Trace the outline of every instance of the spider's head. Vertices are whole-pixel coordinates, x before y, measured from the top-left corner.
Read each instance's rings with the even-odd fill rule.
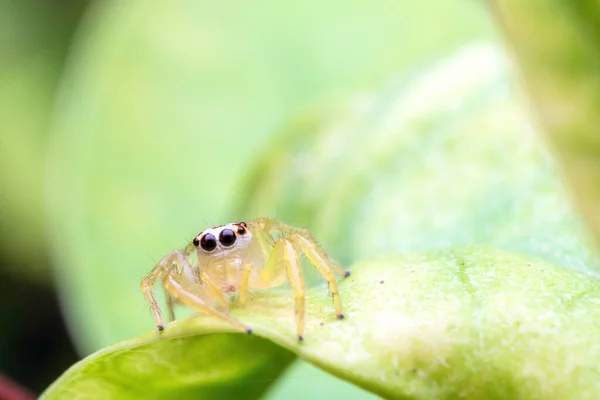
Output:
[[[196,236],[193,240],[193,244],[200,250],[208,254],[223,255],[241,249],[248,247],[251,241],[252,235],[244,222],[238,222],[224,225],[207,229]]]

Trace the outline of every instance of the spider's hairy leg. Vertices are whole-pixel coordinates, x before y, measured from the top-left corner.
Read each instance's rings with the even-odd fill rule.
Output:
[[[242,306],[246,305],[248,299],[249,283],[249,278],[253,268],[252,264],[246,264],[243,269],[243,273],[239,290],[240,291],[239,300],[239,304]]]
[[[263,229],[268,231],[271,230],[282,234],[287,237],[291,237],[293,235],[298,235],[302,237],[311,244],[314,250],[324,262],[340,276],[347,277],[351,274],[349,271],[343,269],[341,265],[327,254],[318,243],[311,233],[307,229],[303,229],[269,218],[258,218],[252,222]]]
[[[227,297],[205,272],[200,272],[200,278],[208,287],[211,291],[213,296],[217,301],[223,308],[228,308],[229,304],[229,301]]]
[[[169,321],[169,322],[173,322],[175,319],[174,304],[174,300],[173,298],[163,285],[164,292],[167,304],[168,317]]]
[[[302,251],[319,272],[324,279],[328,282],[328,286],[331,294],[336,313],[336,317],[339,319],[343,319],[342,305],[337,283],[333,270],[329,263],[322,256],[317,250],[315,244],[310,241],[305,237],[298,234],[294,234],[290,238]]]
[[[160,308],[154,297],[152,290],[152,287],[159,278],[172,270],[179,270],[181,271],[190,270],[190,264],[185,254],[181,250],[177,250],[170,253],[158,262],[148,275],[141,281],[140,285],[143,292],[146,297],[153,312],[157,328],[160,332],[164,328],[164,324]]]
[[[252,329],[236,320],[229,315],[212,307],[210,297],[205,293],[203,287],[182,275],[169,272],[163,279],[163,283],[166,289],[176,298],[182,303],[203,314],[215,317],[228,323],[238,329],[247,333],[252,333]]]
[[[268,259],[265,270],[270,271],[277,270],[280,263],[284,263],[287,274],[287,277],[295,296],[295,314],[296,318],[298,339],[303,340],[305,320],[305,300],[306,292],[304,280],[302,273],[297,251],[293,243],[288,238],[279,238]]]

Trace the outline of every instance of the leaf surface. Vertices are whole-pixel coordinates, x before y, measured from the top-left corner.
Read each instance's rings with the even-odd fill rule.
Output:
[[[257,335],[233,334],[229,326],[206,317],[190,317],[168,325],[163,333],[154,332],[123,342],[94,354],[73,367],[44,394],[45,399],[75,398],[198,398],[217,396],[223,384],[230,385],[226,392],[248,395],[277,375],[280,364],[291,359],[293,353],[329,372],[381,396],[394,399],[465,398],[505,399],[510,398],[533,399],[595,398],[599,395],[600,325],[600,283],[583,273],[510,253],[477,247],[445,250],[365,261],[353,267],[354,273],[339,284],[347,318],[337,321],[326,288],[317,286],[309,291],[306,339],[302,344],[296,340],[292,296],[286,292],[256,295],[248,308],[233,310],[233,315],[251,325]],[[233,352],[227,350],[231,340],[238,344]],[[248,376],[249,371],[263,371],[259,376]]]

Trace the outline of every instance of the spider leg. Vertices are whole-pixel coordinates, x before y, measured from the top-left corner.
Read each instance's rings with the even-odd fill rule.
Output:
[[[253,266],[251,263],[244,265],[243,273],[239,290],[240,292],[239,299],[239,303],[242,307],[246,304],[248,299],[249,283],[250,274],[251,274]]]
[[[327,282],[329,287],[336,313],[336,317],[339,319],[343,319],[342,306],[337,283],[332,267],[323,257],[318,251],[314,243],[312,243],[305,237],[298,234],[293,234],[290,239],[297,245]]]
[[[160,308],[152,292],[152,287],[157,280],[167,273],[174,269],[180,271],[191,271],[190,264],[186,255],[181,250],[177,250],[170,253],[158,262],[148,275],[140,283],[141,288],[153,312],[157,328],[160,332],[164,328],[164,324]]]
[[[286,270],[288,279],[295,295],[295,314],[296,318],[298,339],[303,340],[305,320],[305,295],[306,293],[304,280],[298,258],[298,254],[291,240],[284,238],[280,238],[277,242],[270,255],[264,269],[268,271],[277,270],[278,263],[284,263]]]
[[[167,307],[169,322],[173,322],[175,319],[174,304],[174,300],[173,298],[163,285],[163,287],[167,304]]]
[[[216,284],[212,280],[205,271],[200,273],[200,278],[211,290],[213,296],[223,308],[228,308],[229,304],[229,300]]]
[[[348,277],[351,273],[348,271],[344,270],[340,264],[329,256],[325,250],[321,247],[311,233],[306,229],[302,229],[279,221],[274,219],[261,217],[251,221],[251,225],[254,225],[266,231],[273,231],[281,233],[286,236],[290,237],[293,235],[298,235],[302,237],[311,244],[311,246],[316,254],[327,264],[329,268],[334,270],[339,276]]]
[[[297,248],[301,250],[318,271],[323,278],[327,281],[332,298],[337,318],[340,319],[344,318],[342,310],[342,306],[336,278],[334,272],[345,277],[349,276],[350,272],[346,271],[321,248],[318,243],[309,231],[292,226],[270,218],[260,218],[250,222],[265,231],[272,231],[280,233],[284,237],[289,238]],[[267,277],[269,273],[274,274],[277,268],[265,268],[262,275]]]
[[[203,287],[182,275],[169,272],[163,279],[163,283],[166,289],[176,298],[184,304],[203,314],[215,317],[231,325],[240,330],[248,333],[252,333],[251,328],[241,323],[233,318],[229,315],[212,307],[210,297],[205,293]]]

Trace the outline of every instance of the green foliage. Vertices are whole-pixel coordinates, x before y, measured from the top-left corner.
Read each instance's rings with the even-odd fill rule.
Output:
[[[351,267],[354,275],[340,283],[347,319],[336,321],[325,288],[310,288],[306,343],[295,341],[292,296],[286,291],[258,293],[246,309],[233,309],[233,315],[254,327],[256,336],[241,335],[207,317],[178,319],[161,334],[153,331],[101,350],[74,366],[49,388],[44,398],[260,398],[297,355],[333,375],[387,398],[596,398],[600,349],[597,345],[600,289],[596,276],[600,263],[590,248],[590,236],[571,204],[555,161],[546,150],[501,54],[492,47],[474,46],[416,76],[406,77],[378,92],[333,102],[330,96],[371,86],[442,51],[454,50],[474,35],[491,36],[476,7],[443,1],[435,4],[449,25],[423,35],[423,21],[430,18],[428,3],[408,6],[382,0],[377,5],[342,2],[289,4],[261,1],[231,9],[219,3],[96,3],[82,26],[57,104],[51,153],[51,235],[57,262],[57,281],[76,340],[84,353],[149,330],[153,323],[137,284],[157,259],[208,225],[266,215],[309,228],[332,255]],[[508,2],[493,2],[515,49],[544,125],[563,160],[591,226],[597,229],[597,146],[593,133],[597,84],[596,19],[586,2]],[[270,133],[299,106],[319,99],[328,106],[293,119],[278,137]],[[30,186],[34,192],[39,185],[39,175]],[[401,50],[390,47],[399,38]]]
[[[237,199],[247,202],[240,191],[244,184],[243,174],[271,141],[271,132],[299,108],[315,102],[329,102],[345,93],[377,86],[391,75],[435,58],[437,54],[454,51],[467,41],[493,36],[484,8],[474,3],[460,5],[448,0],[401,4],[395,1],[379,0],[373,3],[337,1],[327,3],[312,1],[291,4],[261,1],[233,6],[220,2],[171,2],[160,5],[140,2],[96,2],[85,17],[73,46],[55,110],[54,127],[49,153],[50,229],[55,265],[55,277],[73,338],[83,355],[145,331],[153,326],[147,305],[137,286],[140,280],[160,257],[182,244],[204,227],[247,216],[237,216],[230,210]],[[434,31],[420,21],[429,20],[432,6],[445,16]],[[337,379],[322,383],[324,393],[337,387]]]
[[[0,2],[0,281],[0,318],[3,322],[0,334],[0,381],[6,375],[34,392],[45,388],[62,370],[76,359],[61,326],[54,321],[60,321],[60,316],[51,312],[56,309],[55,302],[47,300],[57,298],[53,290],[50,269],[49,244],[45,211],[46,145],[48,140],[53,98],[62,70],[70,38],[86,0],[5,0]],[[32,341],[38,342],[36,334],[44,340],[44,344],[30,347]],[[40,327],[49,325],[54,329],[50,332]],[[37,301],[29,301],[33,293]],[[0,393],[5,388],[0,382]]]
[[[600,136],[598,132],[600,117],[598,110],[600,103],[600,6],[598,2],[586,0],[572,2],[555,0],[534,0],[528,1],[507,0],[492,2],[497,17],[510,41],[535,106],[537,115],[544,127],[544,131],[557,154],[563,163],[564,172],[575,193],[575,199],[585,216],[586,221],[595,233],[598,245],[600,241],[600,159]]]
[[[0,48],[0,257],[7,267],[3,272],[12,273],[16,279],[29,279],[39,284],[48,284],[48,245],[45,216],[45,152],[54,91],[58,83],[71,34],[85,1],[71,2],[61,5],[59,13],[45,12],[45,8],[55,7],[44,0],[29,1],[8,0],[0,2],[0,15],[3,37]]]
[[[170,324],[163,333],[153,332],[102,350],[76,365],[51,387],[42,399],[89,398],[133,399],[138,398],[252,398],[292,357],[278,345],[334,374],[389,399],[437,398],[534,399],[594,398],[600,395],[598,387],[600,348],[597,338],[600,334],[600,282],[574,270],[487,248],[467,248],[367,261],[353,266],[354,273],[340,284],[347,319],[336,321],[330,299],[324,288],[313,288],[308,295],[309,308],[305,343],[298,343],[294,333],[293,298],[287,293],[257,295],[248,308],[232,311],[235,316],[252,325],[257,335],[273,342],[242,334],[218,333],[230,331],[230,327],[208,318],[193,317]],[[258,376],[252,374],[258,365],[264,369]]]
[[[151,332],[100,351],[73,367],[49,389],[44,398],[59,398],[69,393],[94,396],[99,386],[114,398],[217,395],[258,394],[286,367],[294,353],[322,369],[385,398],[552,398],[596,397],[600,348],[597,344],[600,292],[600,284],[594,277],[599,263],[588,247],[589,236],[575,216],[554,164],[525,115],[502,57],[493,47],[472,47],[412,80],[399,82],[376,95],[367,95],[290,124],[289,132],[274,144],[248,178],[237,213],[248,215],[276,209],[276,217],[309,227],[333,255],[352,265],[353,274],[339,284],[347,319],[337,321],[325,287],[313,287],[309,292],[306,341],[300,345],[294,337],[293,298],[287,291],[257,293],[248,308],[232,310],[232,314],[252,326],[259,338],[233,333],[230,327],[203,316],[178,320],[161,333]],[[201,342],[216,340],[225,359],[219,358]],[[260,345],[256,361],[246,351]]]
[[[54,399],[74,398],[85,399],[153,399],[174,398],[179,399],[218,398],[258,398],[294,357],[291,353],[266,340],[257,337],[226,334],[214,334],[219,331],[213,327],[190,327],[196,319],[189,319],[185,325],[180,323],[172,325],[163,334],[151,333],[137,339],[119,343],[103,350],[74,366],[44,394],[41,398]]]
[[[588,272],[599,271],[595,255],[587,245],[591,240],[570,204],[568,192],[558,177],[558,168],[529,120],[513,77],[505,64],[504,56],[492,47],[474,46],[416,78],[392,85],[377,95],[364,97],[296,123],[250,176],[245,196],[256,201],[241,203],[239,215],[263,214],[273,209],[279,218],[294,224],[310,227],[327,249],[347,263],[383,254],[462,245],[485,245],[519,252]]]
[[[51,235],[56,265],[55,275],[74,339],[84,354],[146,331],[152,324],[145,300],[138,289],[139,281],[164,254],[181,246],[203,228],[237,218],[229,210],[233,201],[241,196],[242,176],[270,139],[270,132],[299,106],[363,87],[370,87],[407,66],[431,58],[433,52],[450,51],[472,37],[489,37],[489,24],[476,4],[458,6],[451,0],[436,1],[436,8],[445,12],[444,29],[434,32],[414,20],[430,15],[430,2],[410,6],[387,0],[368,3],[337,0],[326,4],[314,0],[295,4],[260,1],[233,6],[220,2],[99,2],[87,12],[62,83],[50,152]],[[400,52],[390,48],[390,41],[405,42]],[[419,42],[404,39],[419,36]]]

